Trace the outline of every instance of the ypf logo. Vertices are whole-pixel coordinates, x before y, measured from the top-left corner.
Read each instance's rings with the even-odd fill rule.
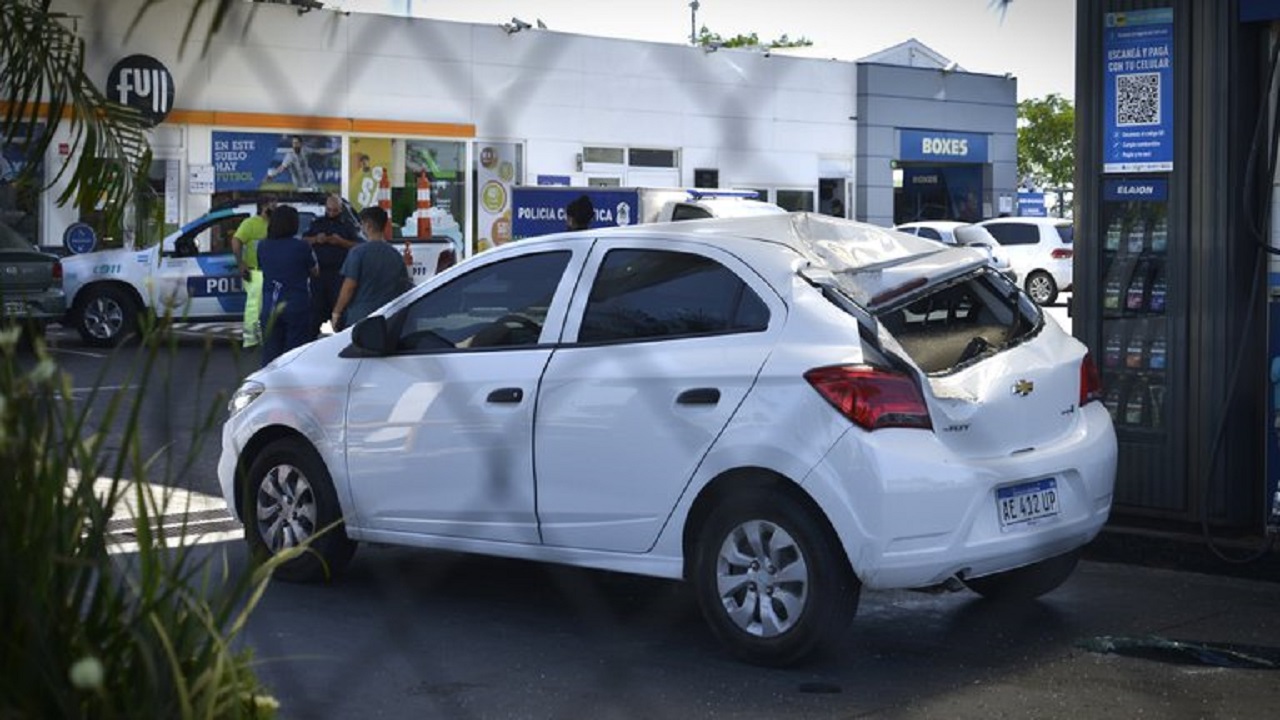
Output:
[[[153,125],[161,123],[172,109],[174,102],[174,81],[168,69],[159,61],[151,56],[138,54],[123,58],[111,68],[106,87],[108,97],[123,105],[136,109]]]

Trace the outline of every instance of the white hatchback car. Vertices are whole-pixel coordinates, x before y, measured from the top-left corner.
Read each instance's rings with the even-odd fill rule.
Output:
[[[978,223],[994,236],[1007,253],[1014,269],[1023,280],[1026,291],[1040,305],[1054,304],[1060,292],[1070,292],[1073,284],[1073,225],[1071,221],[1057,218],[1011,217],[988,220]]]
[[[1118,445],[1086,347],[1064,332],[976,250],[956,248],[848,220],[795,213],[747,218],[700,220],[560,234],[514,243],[483,253],[427,281],[349,329],[288,353],[246,380],[230,401],[218,471],[226,502],[242,520],[252,554],[263,559],[309,541],[311,551],[286,561],[276,576],[299,581],[324,580],[346,565],[358,540],[475,553],[690,580],[712,630],[737,655],[756,664],[787,664],[840,639],[857,607],[860,588],[914,588],[961,582],[984,596],[1027,599],[1057,588],[1074,569],[1080,548],[1100,532],[1111,506]]]

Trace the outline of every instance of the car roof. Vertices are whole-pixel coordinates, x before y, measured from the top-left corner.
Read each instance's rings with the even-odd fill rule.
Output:
[[[566,240],[581,239],[583,231],[602,239],[623,237],[648,238],[659,235],[665,238],[686,240],[723,248],[740,256],[761,257],[761,250],[786,249],[791,251],[788,272],[794,272],[794,260],[798,257],[808,261],[808,267],[853,279],[845,286],[856,301],[867,303],[887,289],[897,287],[911,280],[955,274],[986,265],[988,257],[980,251],[947,245],[932,240],[861,222],[806,211],[744,217],[718,218],[647,224],[555,234],[521,241],[517,244],[557,244]]]
[[[1051,225],[1055,227],[1065,225],[1072,225],[1074,221],[1064,218],[1016,216],[1018,217],[1010,217],[994,218],[982,221],[979,225],[1004,224],[1016,223],[1021,224]]]
[[[958,227],[971,224],[961,221],[937,220],[935,221],[914,221],[895,225],[894,228],[915,228],[924,227],[942,230],[953,230]]]

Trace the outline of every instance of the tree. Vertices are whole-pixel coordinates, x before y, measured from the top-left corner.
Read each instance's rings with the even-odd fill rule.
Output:
[[[1074,178],[1074,108],[1072,102],[1056,94],[1051,94],[1043,98],[1022,100],[1018,106],[1018,130],[1017,145],[1019,177],[1040,187],[1058,190],[1070,188]]]
[[[0,3],[0,111],[0,144],[22,141],[27,158],[43,158],[61,126],[70,129],[72,153],[80,159],[59,167],[49,185],[67,177],[69,182],[57,202],[75,201],[82,206],[104,205],[110,217],[122,212],[131,197],[138,177],[145,171],[150,157],[145,136],[146,122],[136,110],[108,100],[86,73],[84,43],[67,24],[71,19],[66,14],[49,11],[50,0],[5,0]],[[36,173],[39,163],[29,162],[13,181],[17,184],[37,184],[43,181]]]
[[[786,33],[766,44],[761,43],[757,33],[752,33],[748,35],[740,34],[729,38],[725,38],[718,34],[710,31],[706,26],[702,26],[697,41],[698,45],[704,47],[746,48],[760,47],[766,49],[805,47],[814,45],[812,41],[802,36],[792,41]]]

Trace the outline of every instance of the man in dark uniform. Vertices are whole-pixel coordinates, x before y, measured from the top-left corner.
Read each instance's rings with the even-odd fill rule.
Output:
[[[312,293],[313,317],[317,334],[321,325],[330,318],[340,291],[343,278],[339,272],[350,249],[361,242],[358,229],[343,217],[341,197],[332,193],[326,199],[326,214],[313,221],[303,238],[311,245],[319,265],[319,274]]]

